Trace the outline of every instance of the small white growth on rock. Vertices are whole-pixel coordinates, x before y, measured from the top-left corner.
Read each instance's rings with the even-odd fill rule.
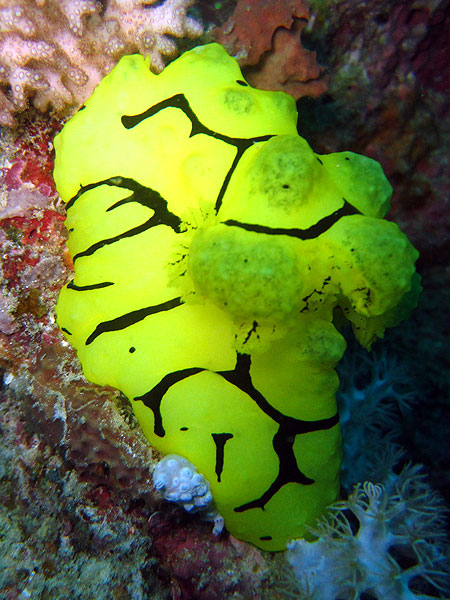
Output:
[[[162,493],[165,500],[178,503],[188,512],[199,512],[204,520],[214,521],[213,534],[218,535],[223,530],[224,524],[223,518],[215,509],[209,483],[202,474],[198,473],[196,467],[185,458],[181,456],[172,454],[165,457],[158,463],[153,472],[153,480],[155,487]]]
[[[210,491],[209,484],[203,476],[197,472],[196,468],[185,458],[177,455],[168,455],[158,463],[154,471],[153,478],[154,484],[157,489],[163,492],[164,498],[171,502],[176,502],[182,504],[185,510],[189,512],[195,512],[206,509],[212,502],[212,495]]]
[[[3,382],[5,386],[9,386],[12,382],[14,379],[14,375],[11,373],[5,373],[4,381]]]

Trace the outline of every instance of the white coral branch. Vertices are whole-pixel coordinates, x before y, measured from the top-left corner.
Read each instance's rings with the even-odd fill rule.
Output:
[[[388,483],[381,485],[368,482],[357,485],[348,500],[335,503],[329,509],[329,515],[319,523],[313,533],[317,537],[317,541],[295,540],[289,544],[288,560],[295,572],[303,597],[309,600],[354,600],[367,594],[377,600],[430,600],[435,597],[421,593],[425,580],[436,590],[449,589],[448,564],[446,558],[446,534],[445,519],[446,509],[442,500],[427,484],[419,466],[406,465],[399,475],[393,474]]]
[[[187,15],[187,10],[196,0],[166,0],[162,5],[152,6],[156,1],[124,0],[0,0],[0,126],[14,126],[14,113],[24,110],[30,102],[41,111],[51,108],[62,114],[68,107],[76,107],[82,104],[90,95],[103,76],[111,70],[121,56],[128,53],[140,52],[149,57],[151,70],[159,73],[164,67],[163,56],[173,58],[177,52],[176,43],[168,36],[183,37],[197,37],[203,32],[202,25]]]
[[[84,24],[87,17],[98,12],[100,7],[98,2],[95,0],[59,0],[60,8],[67,20],[71,32],[76,36],[81,37],[84,31]]]

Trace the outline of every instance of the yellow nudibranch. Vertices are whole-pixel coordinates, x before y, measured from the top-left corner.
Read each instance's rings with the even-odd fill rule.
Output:
[[[127,396],[149,442],[163,453],[185,456],[209,480],[216,505],[231,534],[267,550],[284,550],[289,539],[301,537],[338,495],[341,443],[335,396],[339,383],[334,368],[346,347],[332,320],[337,310],[351,322],[357,339],[366,347],[406,315],[418,288],[413,266],[418,254],[395,223],[382,220],[389,207],[391,188],[378,162],[350,152],[317,155],[297,132],[296,102],[287,94],[253,89],[245,82],[236,61],[217,43],[189,50],[156,76],[141,55],[124,56],[55,139],[55,183],[67,207],[68,248],[74,260],[75,278],[61,292],[57,306],[57,324],[77,350],[86,377],[97,384],[115,386]]]

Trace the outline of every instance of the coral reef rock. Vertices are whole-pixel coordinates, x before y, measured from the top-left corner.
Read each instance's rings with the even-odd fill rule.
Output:
[[[266,90],[281,90],[293,96],[296,100],[305,96],[317,98],[327,91],[327,76],[324,69],[317,63],[316,53],[304,48],[301,43],[301,35],[310,17],[309,4],[304,0],[270,0],[263,3],[258,0],[239,0],[233,14],[224,25],[213,32],[215,39],[226,47],[229,53],[237,58],[246,78],[251,85]]]
[[[90,96],[94,88],[124,54],[139,52],[148,57],[153,71],[159,72],[164,68],[163,56],[174,57],[178,50],[171,37],[196,37],[202,34],[202,25],[187,15],[187,10],[195,0],[167,0],[163,2],[144,2],[136,0],[0,0],[0,126],[15,126],[14,113],[25,110],[31,99],[34,106],[43,112],[50,108],[61,114],[67,107],[79,105]]]
[[[300,105],[300,132],[318,152],[329,152],[344,148],[367,155],[379,161],[394,188],[391,215],[421,253],[421,263],[447,265],[450,254],[450,201],[449,189],[450,163],[446,149],[450,142],[450,82],[448,33],[450,25],[450,0],[421,0],[412,3],[402,0],[393,4],[388,0],[353,2],[346,0],[310,0],[313,16],[307,28],[308,44],[314,46],[330,74],[329,93],[314,104],[306,99]]]

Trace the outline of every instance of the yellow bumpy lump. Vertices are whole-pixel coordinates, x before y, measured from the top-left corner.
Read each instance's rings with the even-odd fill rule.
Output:
[[[381,219],[389,208],[391,188],[377,162],[349,152],[318,156],[297,133],[295,101],[284,93],[252,89],[243,79],[236,61],[217,43],[187,51],[158,75],[152,74],[143,56],[125,56],[56,138],[55,182],[67,208],[68,245],[75,267],[75,279],[61,291],[57,307],[58,324],[78,352],[86,377],[97,384],[114,386],[128,396],[148,440],[162,452],[183,455],[209,480],[216,504],[231,534],[269,550],[284,549],[289,538],[299,538],[339,493],[340,435],[335,398],[338,382],[334,369],[346,346],[333,324],[333,310],[341,310],[353,324],[356,336],[367,348],[387,327],[399,321],[415,294],[414,262],[418,254],[395,224]]]

